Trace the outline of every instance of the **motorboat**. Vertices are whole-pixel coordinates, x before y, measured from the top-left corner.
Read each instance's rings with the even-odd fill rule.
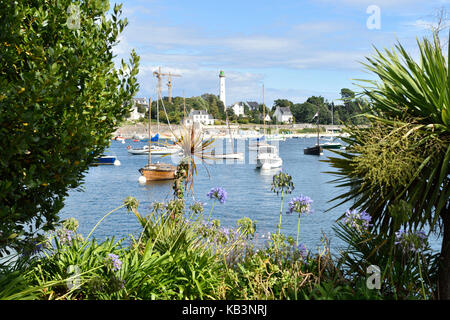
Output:
[[[92,166],[105,165],[120,165],[120,161],[118,160],[116,156],[108,155],[102,155],[95,159],[93,163],[91,164]]]
[[[282,166],[283,162],[281,158],[278,153],[278,149],[274,146],[268,145],[267,146],[263,146],[258,149],[258,151],[256,159],[256,167],[259,168],[267,170],[269,169],[278,168]]]

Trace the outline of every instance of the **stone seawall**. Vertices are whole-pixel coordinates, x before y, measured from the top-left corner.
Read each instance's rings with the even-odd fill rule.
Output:
[[[122,136],[128,139],[143,135],[148,136],[148,128],[147,124],[141,123],[134,124],[127,124],[120,127],[113,133],[113,136]],[[316,125],[312,124],[292,124],[290,125],[266,125],[266,129],[271,129],[273,133],[275,129],[293,131],[308,128],[316,128]],[[237,130],[263,130],[263,124],[233,124],[229,127],[235,134]],[[203,128],[205,131],[221,133],[227,133],[229,129],[226,125],[214,125],[210,126],[204,126]],[[171,136],[171,131],[168,124],[161,123],[159,126],[159,134],[163,136]],[[333,125],[320,125],[321,128],[328,130],[335,129],[339,130],[343,126]],[[158,128],[157,125],[152,123],[151,129],[152,135],[158,132]],[[181,126],[172,124],[171,127],[175,132],[179,133]]]

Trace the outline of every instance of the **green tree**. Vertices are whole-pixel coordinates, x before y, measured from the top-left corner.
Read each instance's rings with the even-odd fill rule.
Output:
[[[291,109],[291,111],[295,119],[296,123],[311,123],[314,116],[317,111],[317,106],[307,102],[299,104],[295,104]]]
[[[355,92],[347,88],[342,88],[340,92],[341,95],[341,99],[344,103],[345,104],[355,99]]]
[[[415,230],[428,226],[433,230],[440,226],[443,237],[438,270],[438,296],[442,299],[450,299],[450,198],[449,177],[450,145],[450,77],[449,54],[445,57],[438,37],[435,33],[433,41],[426,39],[418,43],[420,63],[416,63],[399,42],[394,50],[383,53],[377,50],[376,55],[367,59],[365,66],[368,70],[378,76],[379,80],[364,82],[362,94],[367,97],[372,110],[366,112],[366,116],[370,121],[370,125],[367,129],[350,126],[345,129],[349,134],[347,151],[338,152],[342,157],[332,157],[328,160],[340,176],[336,181],[342,182],[342,186],[350,187],[350,191],[346,192],[335,199],[343,202],[352,201],[352,208],[360,208],[366,211],[372,216],[375,229],[394,238],[394,233],[403,227]],[[406,214],[397,212],[395,208],[406,204],[410,207]]]
[[[275,111],[277,107],[287,107],[291,108],[294,105],[293,102],[290,101],[286,99],[278,99],[274,101],[274,104],[272,108],[272,111]]]
[[[204,94],[201,96],[208,104],[208,112],[216,119],[221,119],[222,117],[221,110],[220,112],[219,102],[223,104],[219,99],[217,95],[211,94]]]
[[[58,213],[63,206],[69,189],[79,187],[89,166],[109,145],[111,134],[131,108],[131,99],[138,89],[136,78],[139,57],[132,53],[129,65],[122,61],[120,69],[115,69],[112,48],[117,43],[119,35],[127,24],[126,20],[120,20],[121,6],[116,5],[112,13],[108,15],[109,1],[82,1],[74,3],[70,0],[50,0],[46,1],[0,1],[0,147],[2,154],[0,161],[0,255],[7,253],[9,248],[19,250],[37,238],[40,230],[51,230],[59,220]]]
[[[192,98],[191,99],[191,105],[193,109],[198,110],[208,110],[208,106],[209,108],[207,101],[205,100],[201,97],[194,97]]]
[[[325,104],[325,100],[324,97],[320,96],[312,96],[308,98],[306,102],[317,106],[321,106]]]

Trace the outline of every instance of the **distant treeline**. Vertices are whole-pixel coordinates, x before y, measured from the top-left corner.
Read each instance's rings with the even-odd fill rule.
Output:
[[[319,124],[339,124],[344,123],[363,124],[365,120],[357,115],[366,111],[368,107],[366,102],[356,97],[354,91],[344,88],[340,91],[342,103],[338,104],[327,101],[323,96],[312,96],[303,103],[294,103],[286,99],[277,99],[271,108],[265,106],[265,112],[274,120],[273,113],[277,107],[289,107],[294,118],[295,123],[315,123],[314,116],[319,109]],[[252,110],[246,106],[244,108],[245,116],[236,116],[231,108],[225,111],[224,105],[219,99],[217,95],[211,94],[204,94],[200,96],[187,98],[179,97],[172,98],[172,103],[169,103],[167,96],[163,98],[163,104],[159,101],[159,118],[161,122],[167,123],[167,117],[171,123],[179,124],[182,119],[185,112],[187,116],[191,109],[198,110],[207,110],[214,118],[220,121],[224,121],[227,116],[225,112],[227,111],[229,120],[243,124],[248,123],[262,123],[263,108],[262,103]],[[157,114],[156,101],[152,101],[152,119],[156,119]],[[142,106],[138,111],[140,112],[144,111]]]

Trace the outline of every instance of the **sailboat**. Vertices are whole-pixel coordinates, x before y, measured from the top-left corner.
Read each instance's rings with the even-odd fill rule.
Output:
[[[330,140],[327,141],[329,142],[326,142],[319,145],[324,149],[340,149],[342,148],[342,144],[338,142],[334,142],[334,138],[333,140],[330,136]],[[332,106],[332,127],[334,124],[334,116],[333,103]]]
[[[148,152],[148,164],[138,170],[141,174],[140,181],[142,176],[145,181],[167,180],[171,180],[175,179],[175,174],[177,167],[171,164],[156,162],[158,163],[152,163],[151,158],[151,153],[153,152]],[[149,97],[149,121],[148,128],[149,134],[148,149],[150,150],[152,149],[151,142],[151,101]]]
[[[264,136],[261,138],[256,138],[256,142],[249,142],[249,147],[248,145],[249,151],[256,151],[260,148],[266,146],[267,146],[271,145],[266,142],[265,141],[266,137]]]
[[[211,152],[210,156],[216,159],[236,159],[240,160],[244,159],[244,153],[234,152],[234,140],[232,135],[231,126],[230,128],[228,117],[226,113],[226,120],[230,136],[231,147],[232,151],[231,153],[220,154],[216,154],[214,150]]]
[[[304,148],[304,154],[307,155],[317,155],[319,156],[323,154],[323,150],[321,146],[320,147],[319,132],[320,131],[319,124],[319,108],[318,106],[318,110],[313,119],[317,117],[317,142],[315,146]]]
[[[283,136],[279,134],[279,129],[277,123],[276,125],[276,131],[277,133],[266,137],[266,140],[269,141],[286,141],[286,138]]]
[[[278,153],[278,149],[274,146],[270,145],[266,145],[260,146],[259,144],[257,150],[256,163],[256,168],[260,168],[264,170],[267,170],[281,167],[283,163],[282,159]],[[265,115],[264,92],[264,84],[263,87],[263,105],[264,135],[265,135],[266,128],[265,127]]]
[[[258,151],[260,147],[271,146],[265,141],[268,141],[266,134],[266,127],[265,120],[266,116],[265,114],[264,95],[264,84],[263,86],[263,102],[262,106],[263,112],[263,118],[262,116],[263,122],[263,135],[261,138],[257,138],[256,141],[256,142],[249,143],[249,151]]]

